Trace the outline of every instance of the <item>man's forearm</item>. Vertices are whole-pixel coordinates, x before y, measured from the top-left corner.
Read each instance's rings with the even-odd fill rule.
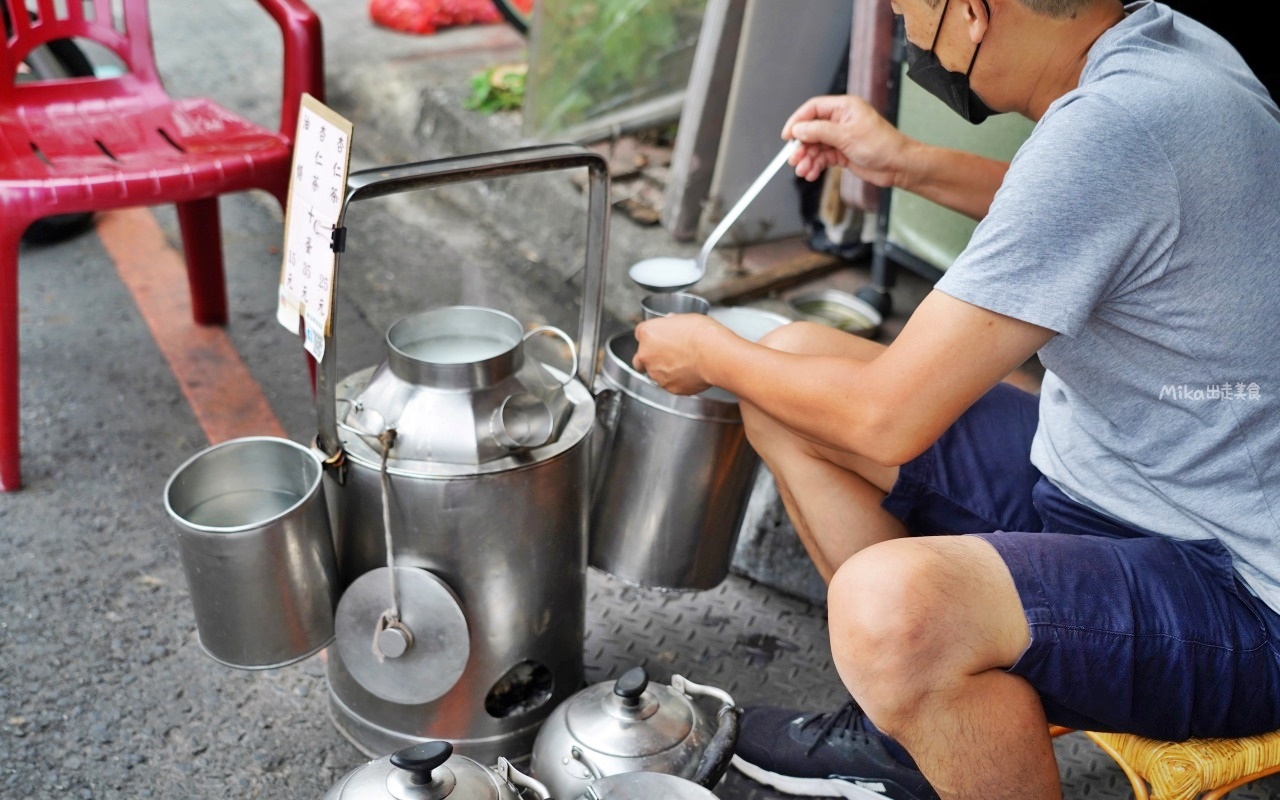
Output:
[[[1008,163],[957,150],[942,148],[916,142],[903,169],[898,174],[894,185],[977,220],[985,217],[1008,169]]]
[[[790,354],[750,343],[736,337],[723,337],[700,353],[701,372],[705,380],[735,394],[805,438],[822,445],[855,453],[877,461],[890,460],[892,455],[886,448],[893,444],[885,439],[879,411],[885,391],[874,382],[862,380],[869,363],[855,358]]]

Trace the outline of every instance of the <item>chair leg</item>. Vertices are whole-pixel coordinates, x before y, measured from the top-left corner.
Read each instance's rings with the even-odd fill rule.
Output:
[[[0,227],[0,489],[13,492],[21,487],[20,450],[19,378],[18,259],[21,235],[26,226],[25,222],[15,228],[12,220]]]
[[[203,325],[221,325],[227,322],[227,303],[219,216],[218,199],[214,197],[177,204],[191,295],[193,317],[196,323]]]

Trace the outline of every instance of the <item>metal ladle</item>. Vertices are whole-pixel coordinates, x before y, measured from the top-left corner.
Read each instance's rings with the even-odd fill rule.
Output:
[[[785,145],[720,222],[705,241],[696,259],[672,257],[655,257],[639,261],[630,268],[629,277],[644,289],[654,293],[678,292],[693,285],[703,277],[708,257],[721,238],[800,146],[799,140],[792,140]]]

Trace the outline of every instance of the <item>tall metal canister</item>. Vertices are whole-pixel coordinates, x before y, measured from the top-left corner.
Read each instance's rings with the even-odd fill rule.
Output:
[[[760,459],[747,441],[737,397],[716,387],[691,397],[671,394],[631,366],[638,346],[633,331],[613,335],[604,348],[596,450],[598,462],[591,519],[590,564],[629,582],[648,587],[671,590],[705,590],[716,586],[726,577]]]
[[[319,448],[328,466],[326,473],[342,592],[335,619],[336,639],[328,658],[331,711],[336,726],[361,749],[374,757],[420,741],[447,739],[464,755],[487,763],[528,753],[539,726],[555,706],[582,685],[590,435],[596,417],[591,387],[600,322],[608,212],[608,177],[605,159],[577,146],[548,146],[366,171],[353,175],[343,213],[355,201],[449,183],[580,167],[589,169],[588,237],[582,315],[572,363],[540,364],[524,354],[522,325],[499,311],[470,307],[434,309],[400,321],[387,332],[387,361],[337,382],[332,346],[326,346],[319,382]]]

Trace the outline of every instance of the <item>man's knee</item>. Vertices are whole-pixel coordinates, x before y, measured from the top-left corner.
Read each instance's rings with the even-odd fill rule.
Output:
[[[833,654],[838,670],[851,691],[875,722],[893,726],[894,720],[910,714],[921,698],[934,689],[943,673],[939,669],[952,640],[941,623],[937,555],[913,541],[905,540],[876,544],[857,553],[838,570],[831,583],[828,596],[829,623]]]
[[[829,623],[833,654],[841,677],[876,722],[910,719],[922,701],[953,689],[972,675],[1013,664],[1030,642],[1030,633],[1018,593],[1002,557],[987,543],[973,537],[946,536],[887,541],[864,549],[848,560],[834,576],[829,592]]]

